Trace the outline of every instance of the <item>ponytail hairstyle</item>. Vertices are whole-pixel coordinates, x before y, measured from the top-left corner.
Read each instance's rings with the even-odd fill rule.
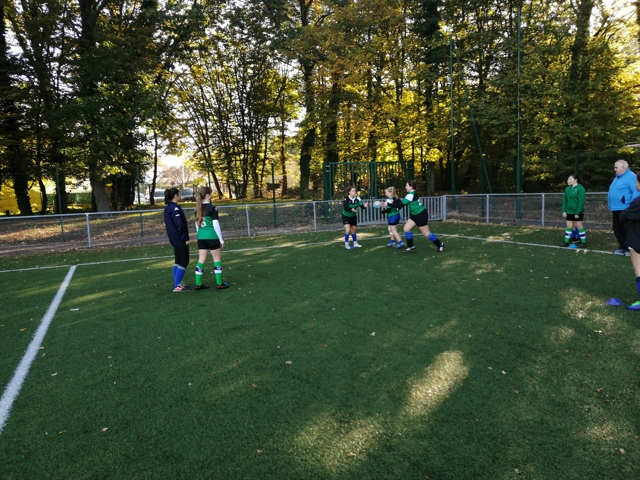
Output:
[[[385,191],[386,194],[391,197],[395,200],[399,199],[398,198],[396,191],[396,188],[393,186],[389,186]]]
[[[179,189],[174,187],[167,189],[164,190],[164,194],[165,204],[168,204],[173,201],[173,200],[178,193],[179,195]]]
[[[578,174],[576,173],[574,173],[569,176],[573,177],[576,180],[577,184],[581,184],[580,178]]]
[[[196,216],[197,224],[199,225],[202,223],[204,215],[203,216],[202,202],[205,198],[207,194],[212,194],[212,187],[204,186],[198,190],[198,194],[196,196]]]

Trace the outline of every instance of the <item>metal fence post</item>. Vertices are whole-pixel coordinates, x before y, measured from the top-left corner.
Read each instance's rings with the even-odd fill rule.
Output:
[[[486,223],[490,223],[490,213],[489,211],[490,199],[489,195],[486,195]]]
[[[92,247],[91,232],[89,214],[87,213],[85,214],[86,220],[87,233],[88,243],[88,247],[90,248]]]
[[[247,229],[247,234],[249,238],[251,235],[250,219],[249,210],[249,205],[245,206],[246,213]]]
[[[543,193],[541,196],[541,227],[544,227],[545,225],[545,196]]]
[[[447,216],[447,197],[448,196],[445,195],[441,196],[441,210],[442,220],[446,222]]]
[[[316,205],[316,201],[314,201],[312,202],[313,214],[313,219],[314,231],[317,231],[317,224]]]

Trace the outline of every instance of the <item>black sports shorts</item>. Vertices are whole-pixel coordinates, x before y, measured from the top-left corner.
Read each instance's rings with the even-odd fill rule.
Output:
[[[357,226],[357,216],[350,217],[343,215],[342,216],[342,221],[343,225],[346,225]]]
[[[414,221],[417,226],[420,227],[428,225],[428,213],[426,209],[421,212],[415,215],[410,215],[410,219]]]
[[[217,250],[221,248],[221,244],[219,239],[199,239],[198,242],[198,248],[201,250]]]

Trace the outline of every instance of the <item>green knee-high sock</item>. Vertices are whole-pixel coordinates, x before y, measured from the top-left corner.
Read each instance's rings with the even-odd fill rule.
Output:
[[[195,280],[196,286],[202,286],[202,280],[204,265],[204,264],[199,262],[196,264],[195,275],[196,273],[196,278]]]
[[[217,286],[218,285],[222,285],[222,262],[220,261],[218,262],[214,262],[214,269],[216,281]]]
[[[580,239],[582,243],[586,243],[586,232],[584,228],[580,229],[579,228],[579,233]]]
[[[565,233],[565,243],[569,243],[570,241],[572,230],[571,228],[566,228]]]

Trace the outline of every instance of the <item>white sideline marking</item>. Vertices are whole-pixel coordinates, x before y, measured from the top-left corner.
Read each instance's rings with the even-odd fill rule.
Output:
[[[554,248],[556,249],[569,250],[565,247],[542,244],[487,238],[469,236],[457,234],[445,234],[433,232],[437,237],[448,237],[475,240],[496,243],[501,243],[546,248]],[[288,243],[277,245],[258,247],[250,247],[241,249],[223,250],[227,253],[236,253],[265,250],[273,249],[294,248],[299,248],[316,245],[330,245],[342,241],[333,240],[322,242],[298,243],[294,244]],[[161,260],[173,258],[173,255],[166,256],[144,257],[128,259],[95,262],[79,263],[75,266],[90,266],[150,260]],[[66,268],[70,265],[55,265],[53,266],[34,267],[8,270],[0,270],[0,273],[11,273],[45,269]],[[605,254],[614,254],[610,251],[595,250],[588,248],[586,249],[580,249],[577,251]],[[366,240],[386,239],[389,235],[384,235],[377,237],[367,237]],[[197,253],[192,252],[189,256],[197,256]]]
[[[502,243],[518,245],[538,247],[549,248],[554,248],[564,250],[574,250],[567,247],[562,247],[553,245],[539,244],[509,240],[496,239],[476,237],[469,236],[456,234],[435,234],[438,236],[448,237],[459,238],[483,241],[493,243]],[[608,251],[596,250],[587,248],[585,249],[579,249],[578,251],[586,252],[587,251],[595,253],[608,254],[614,255],[613,251]]]
[[[76,269],[74,264],[70,269],[48,309],[26,350],[13,376],[0,399],[0,434],[1,434],[10,412],[13,403],[19,393],[23,383],[42,343],[52,320],[63,298],[67,288]]]
[[[260,247],[255,247],[240,249],[228,250],[224,250],[225,253],[234,253],[265,250],[271,249],[292,248],[299,248],[314,245],[329,245],[335,243],[335,239],[331,241],[294,244],[286,243],[284,244]],[[78,263],[74,266],[91,266],[109,264],[132,262],[150,260],[161,260],[174,258],[173,254],[164,256],[144,257],[129,259],[114,260],[97,262]],[[0,273],[12,273],[46,269],[66,268],[70,265],[54,265],[52,266],[35,267],[6,270],[0,270]],[[190,256],[196,256],[199,254],[193,251]],[[387,238],[385,237],[375,237],[378,238]]]

